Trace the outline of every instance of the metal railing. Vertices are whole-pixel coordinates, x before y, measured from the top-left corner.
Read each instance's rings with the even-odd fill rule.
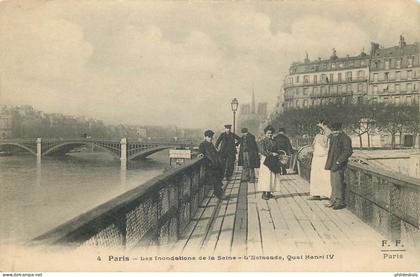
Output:
[[[376,230],[387,237],[395,240],[400,239],[406,243],[418,248],[420,244],[420,180],[394,172],[384,170],[360,163],[351,162],[348,166],[345,176],[346,184],[346,200],[348,209]]]
[[[83,214],[76,217],[31,241],[30,245],[50,245],[61,244],[74,247],[95,246],[121,247],[126,248],[154,245],[167,245],[177,241],[181,236],[183,231],[197,210],[209,189],[205,184],[206,169],[202,159],[195,159],[176,169],[172,169],[161,175]]]

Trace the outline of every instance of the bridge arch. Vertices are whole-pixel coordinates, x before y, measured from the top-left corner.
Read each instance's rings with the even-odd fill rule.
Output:
[[[114,157],[119,158],[119,153],[117,153],[108,148],[98,144],[94,142],[86,141],[75,141],[71,142],[64,142],[56,145],[50,148],[41,154],[44,156],[51,155],[63,155],[78,147],[89,144],[94,144],[95,146],[112,154]]]
[[[25,150],[30,153],[36,156],[37,155],[36,151],[35,151],[32,149],[22,144],[18,143],[8,142],[4,142],[6,143],[0,143],[0,147],[5,146],[11,146]]]
[[[166,149],[172,148],[168,146],[163,146],[161,147],[156,147],[148,149],[141,151],[129,156],[128,159],[131,160],[137,160],[145,158],[157,152],[162,151]]]

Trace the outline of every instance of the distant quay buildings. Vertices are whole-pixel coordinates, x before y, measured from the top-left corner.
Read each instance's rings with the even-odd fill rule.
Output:
[[[330,58],[310,61],[307,54],[303,62],[293,63],[289,69],[289,74],[285,77],[283,87],[283,101],[281,105],[284,110],[309,107],[332,103],[354,104],[359,103],[385,103],[418,105],[420,101],[419,93],[420,79],[420,59],[418,42],[413,44],[406,44],[404,37],[400,36],[399,45],[382,49],[378,43],[372,43],[369,55],[363,51],[357,56],[338,57],[334,48]]]

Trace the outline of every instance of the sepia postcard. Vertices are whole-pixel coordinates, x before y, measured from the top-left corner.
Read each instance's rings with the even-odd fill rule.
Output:
[[[7,272],[264,272],[392,272],[397,276],[417,276],[420,263],[420,0],[176,1],[90,0],[2,0],[0,6],[0,272]]]

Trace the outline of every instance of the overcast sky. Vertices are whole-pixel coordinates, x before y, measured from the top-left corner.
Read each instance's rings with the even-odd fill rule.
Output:
[[[386,46],[397,45],[400,33],[404,35],[408,44],[420,40],[420,4],[414,0],[346,1],[283,1],[233,2],[229,1],[203,2],[87,1],[28,1],[0,1],[0,75],[2,103],[12,105],[30,104],[40,110],[99,118],[109,123],[150,124],[174,124],[185,127],[213,128],[231,120],[230,101],[235,96],[242,103],[249,102],[253,86],[258,100],[275,103],[283,79],[291,62],[303,60],[306,50],[311,59],[330,57],[332,47],[336,48],[338,56],[357,55],[364,48],[368,53],[371,40]]]

